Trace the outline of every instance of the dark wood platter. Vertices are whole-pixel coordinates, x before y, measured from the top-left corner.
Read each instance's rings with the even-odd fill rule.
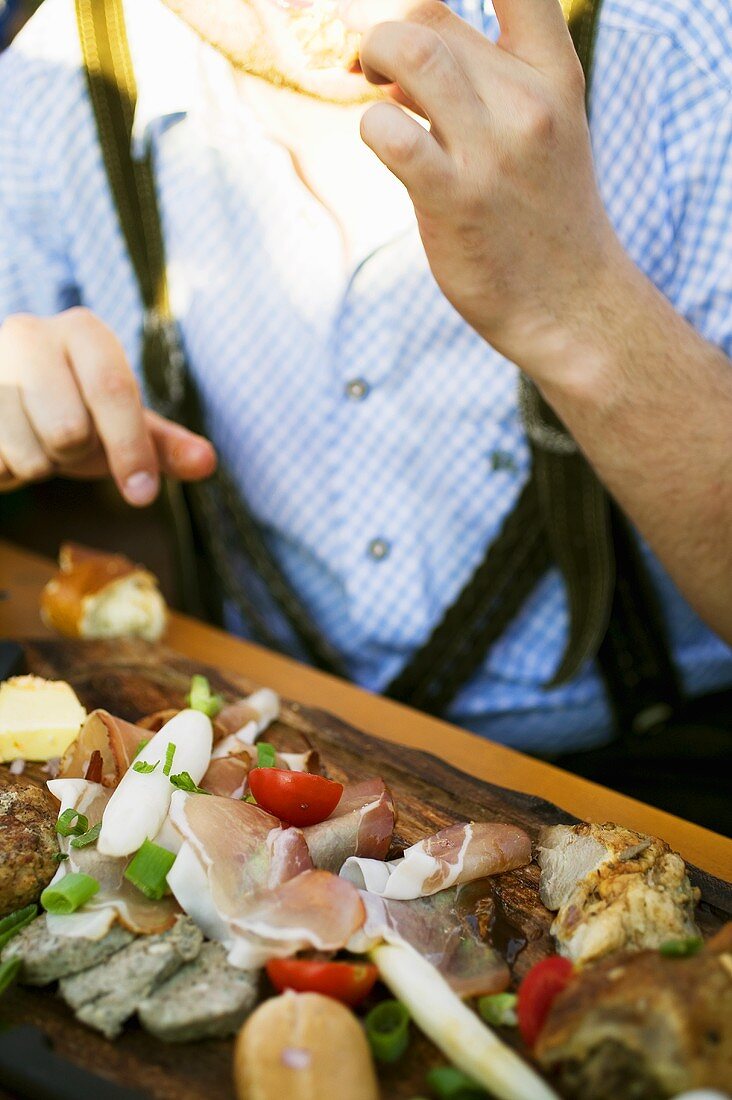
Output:
[[[395,844],[398,849],[459,820],[502,820],[524,827],[533,837],[542,825],[577,820],[548,801],[482,782],[456,770],[429,754],[397,746],[356,730],[328,714],[287,701],[279,723],[266,736],[282,747],[301,743],[303,733],[318,750],[330,777],[350,781],[379,774],[391,789],[399,810]],[[133,1024],[117,1042],[109,1042],[77,1022],[53,990],[27,990],[15,988],[0,1001],[0,1022],[40,1027],[62,1058],[158,1100],[234,1100],[231,1072],[231,1041],[211,1041],[181,1046],[161,1043]],[[237,698],[259,686],[241,676],[195,664],[172,651],[138,642],[95,642],[44,641],[26,644],[27,667],[38,675],[69,680],[88,709],[101,706],[130,721],[168,706],[182,705],[193,672],[205,672],[216,690]],[[486,910],[476,915],[480,928],[490,929],[495,945],[516,955],[512,969],[515,981],[552,949],[549,927],[552,917],[538,899],[538,867],[534,866],[497,876]],[[381,1073],[383,1100],[403,1100],[423,1094],[425,1070],[444,1061],[434,1047],[416,1033],[409,1050],[398,1066]],[[690,876],[703,892],[698,921],[706,936],[732,917],[732,886],[690,867]]]

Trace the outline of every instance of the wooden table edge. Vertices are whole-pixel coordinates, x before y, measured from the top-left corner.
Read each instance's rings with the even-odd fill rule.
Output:
[[[582,819],[614,821],[639,831],[662,837],[688,861],[725,880],[732,878],[732,840],[666,812],[573,775],[547,763],[418,712],[183,615],[173,612],[164,642],[189,658],[244,675],[302,703],[326,710],[354,726],[383,739],[433,753],[463,771],[496,784],[545,798]],[[48,635],[38,612],[40,589],[55,568],[49,560],[0,540],[0,636],[20,639]]]

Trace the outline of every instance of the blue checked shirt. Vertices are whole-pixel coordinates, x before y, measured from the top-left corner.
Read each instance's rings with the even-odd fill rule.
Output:
[[[265,529],[284,570],[358,682],[377,692],[400,670],[479,563],[528,476],[529,457],[516,406],[516,369],[481,341],[442,297],[429,272],[412,216],[361,252],[348,272],[335,222],[298,180],[289,156],[247,116],[226,64],[155,0],[127,0],[128,25],[140,92],[135,128],[135,147],[153,146],[173,294],[190,364],[205,403],[208,431]],[[616,230],[635,261],[703,335],[732,354],[732,5],[722,0],[605,0],[594,68],[590,119],[600,187]],[[81,301],[118,333],[134,365],[139,359],[141,306],[106,183],[80,62],[72,0],[49,0],[0,62],[0,318],[17,311],[49,314]],[[451,718],[483,734],[532,751],[557,752],[598,743],[609,735],[609,718],[599,677],[590,663],[570,685],[545,691],[566,643],[567,609],[561,578],[550,572],[449,710]],[[732,683],[732,651],[704,627],[648,552],[686,689],[695,694]],[[459,0],[455,9],[490,36],[498,34],[493,9]]]

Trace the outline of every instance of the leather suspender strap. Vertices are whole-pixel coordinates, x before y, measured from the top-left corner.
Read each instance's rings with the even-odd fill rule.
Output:
[[[137,91],[124,18],[123,0],[76,0],[77,20],[90,95],[107,175],[143,304],[142,365],[149,400],[161,414],[187,423],[191,427],[200,427],[201,419],[195,394],[188,377],[177,326],[170,307],[163,235],[150,152],[140,160],[132,157],[131,142]],[[278,648],[278,642],[260,616],[231,565],[224,545],[223,528],[227,519],[237,545],[260,576],[308,658],[322,669],[343,674],[342,661],[311,621],[276,564],[246,504],[241,500],[224,469],[207,484],[189,485],[184,492],[179,483],[168,481],[167,490],[173,519],[176,547],[181,556],[181,591],[188,594],[196,583],[195,534],[201,537],[224,590],[265,644]],[[195,533],[191,524],[191,512],[197,520]]]

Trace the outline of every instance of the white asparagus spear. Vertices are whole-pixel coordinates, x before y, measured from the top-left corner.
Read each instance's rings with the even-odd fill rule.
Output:
[[[169,774],[188,773],[195,783],[199,783],[206,771],[211,757],[213,731],[210,719],[200,711],[188,709],[177,713],[145,746],[121,780],[104,811],[97,847],[99,852],[112,856],[126,856],[137,850],[146,839],[153,839],[159,832],[167,814],[174,788],[164,770],[168,744],[176,746]],[[151,772],[135,770],[136,763],[155,766]]]
[[[381,978],[399,1000],[405,1005],[414,1021],[452,1063],[500,1100],[559,1100],[557,1094],[536,1074],[534,1070],[506,1045],[462,1002],[435,968],[412,947],[405,944],[381,944],[370,951],[369,956],[378,968]]]

